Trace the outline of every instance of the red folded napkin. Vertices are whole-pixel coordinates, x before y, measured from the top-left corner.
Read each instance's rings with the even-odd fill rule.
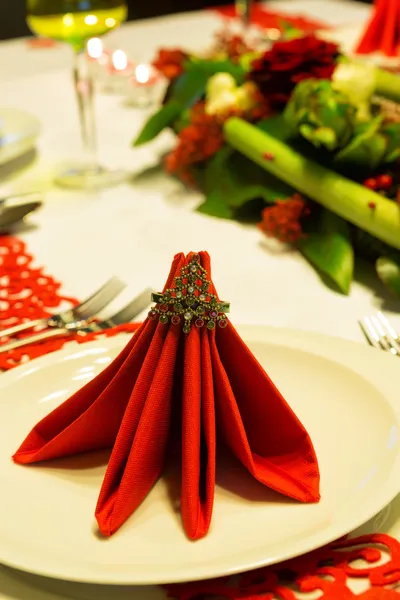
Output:
[[[13,457],[16,463],[26,464],[103,448],[113,448],[95,512],[101,533],[112,536],[138,507],[162,473],[170,442],[179,439],[181,446],[182,466],[181,511],[184,528],[191,539],[199,539],[207,533],[212,515],[215,482],[216,440],[222,441],[258,481],[278,492],[303,502],[319,501],[319,470],[314,450],[307,432],[226,317],[230,305],[219,300],[210,276],[210,258],[206,252],[176,255],[163,293],[154,295],[156,305],[136,334],[116,359],[101,373],[36,425]]]
[[[383,52],[387,56],[398,56],[400,53],[400,0],[376,0],[372,17],[355,51],[361,54],[367,54],[379,51]]]

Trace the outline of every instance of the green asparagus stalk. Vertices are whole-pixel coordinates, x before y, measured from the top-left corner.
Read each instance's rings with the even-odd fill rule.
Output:
[[[379,68],[375,68],[375,92],[378,96],[382,96],[391,100],[395,102],[400,102],[400,76],[384,70]]]
[[[376,193],[313,161],[306,158],[283,142],[241,119],[235,117],[227,120],[224,127],[225,138],[228,144],[283,181],[338,215],[391,246],[400,249],[400,206]]]

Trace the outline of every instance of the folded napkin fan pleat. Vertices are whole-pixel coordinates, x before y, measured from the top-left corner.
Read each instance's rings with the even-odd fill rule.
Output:
[[[112,449],[95,512],[100,531],[107,536],[113,535],[138,507],[162,475],[172,442],[179,441],[181,448],[181,512],[183,525],[189,538],[198,540],[208,532],[213,511],[217,439],[225,445],[257,480],[275,491],[303,502],[319,501],[319,473],[317,459],[308,433],[224,314],[230,305],[219,300],[211,279],[210,257],[206,252],[175,256],[163,293],[155,295],[156,305],[136,334],[115,360],[100,374],[36,425],[13,457],[15,462],[25,464],[106,448]]]
[[[400,49],[400,0],[376,0],[372,16],[356,48],[356,52],[360,54],[367,54],[377,52],[381,52],[389,57],[398,56]]]

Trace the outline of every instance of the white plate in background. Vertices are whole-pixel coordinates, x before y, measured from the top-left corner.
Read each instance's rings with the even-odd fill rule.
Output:
[[[40,123],[37,118],[26,112],[21,110],[10,108],[0,108],[0,166],[19,157],[33,149],[41,130]]]

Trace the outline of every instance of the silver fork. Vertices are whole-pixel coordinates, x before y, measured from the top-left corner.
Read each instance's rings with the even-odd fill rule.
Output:
[[[380,311],[376,314],[378,315],[366,316],[361,320],[359,322],[360,326],[370,345],[374,347],[391,353],[396,356],[400,356],[400,339],[397,333],[388,320]]]
[[[8,328],[4,330],[0,330],[0,339],[3,337],[8,337],[27,330],[40,326],[48,328],[61,328],[80,321],[87,321],[92,318],[110,303],[127,285],[117,277],[114,276],[90,296],[78,305],[72,308],[47,318],[38,319]]]
[[[152,290],[147,288],[122,309],[113,315],[101,321],[86,322],[82,321],[67,324],[63,327],[55,328],[21,339],[14,340],[6,344],[0,345],[0,354],[24,346],[54,338],[77,333],[84,335],[94,332],[102,331],[124,324],[128,323],[136,317],[146,308],[150,305]]]

